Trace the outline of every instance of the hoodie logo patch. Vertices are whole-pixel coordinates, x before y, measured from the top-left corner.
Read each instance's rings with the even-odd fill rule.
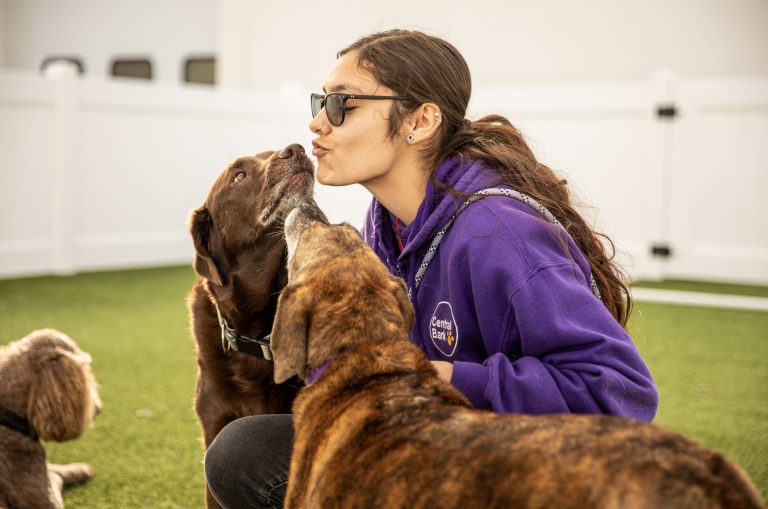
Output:
[[[444,301],[440,301],[436,307],[430,320],[429,327],[429,334],[434,345],[442,354],[449,357],[453,356],[456,351],[459,338],[458,329],[450,302]]]

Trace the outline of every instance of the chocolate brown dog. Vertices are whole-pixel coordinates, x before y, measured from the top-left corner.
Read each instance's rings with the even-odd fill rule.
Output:
[[[271,331],[279,293],[287,282],[286,245],[282,229],[282,219],[295,204],[312,196],[313,186],[313,166],[300,145],[291,145],[280,151],[263,152],[255,156],[239,158],[219,175],[203,205],[192,212],[189,224],[196,252],[193,266],[199,276],[188,298],[192,331],[195,338],[198,369],[195,406],[203,431],[203,442],[206,449],[224,426],[236,418],[248,415],[289,412],[297,390],[293,384],[276,385],[273,381],[273,369],[265,336]],[[207,507],[220,507],[207,490]]]
[[[276,382],[298,375],[312,384],[300,391],[293,407],[296,433],[285,508],[664,508],[762,508],[758,494],[742,470],[729,460],[682,436],[645,423],[607,416],[567,415],[532,416],[499,414],[472,409],[462,394],[440,378],[424,354],[407,340],[414,315],[403,284],[392,276],[350,225],[327,225],[318,209],[305,204],[290,213],[284,224],[289,251],[289,284],[281,294],[272,335]]]

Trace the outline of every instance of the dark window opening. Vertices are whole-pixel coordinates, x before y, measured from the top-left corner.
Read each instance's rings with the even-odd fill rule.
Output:
[[[152,80],[152,65],[150,61],[145,59],[134,59],[130,60],[126,59],[122,59],[118,60],[113,60],[111,68],[111,75],[118,77],[126,77]]]
[[[189,58],[185,61],[184,68],[184,81],[188,83],[215,84],[215,59],[212,57],[198,57],[196,58]]]

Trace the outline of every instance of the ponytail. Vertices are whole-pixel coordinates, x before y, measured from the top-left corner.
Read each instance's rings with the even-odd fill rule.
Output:
[[[560,178],[548,167],[538,161],[522,135],[504,116],[490,115],[473,122],[463,121],[453,133],[447,133],[447,138],[437,156],[437,164],[449,158],[457,156],[483,160],[497,171],[506,185],[533,198],[551,212],[563,226],[588,261],[604,305],[619,323],[625,328],[631,311],[632,303],[627,286],[627,277],[615,260],[615,246],[609,237],[590,228],[574,206],[566,181]]]

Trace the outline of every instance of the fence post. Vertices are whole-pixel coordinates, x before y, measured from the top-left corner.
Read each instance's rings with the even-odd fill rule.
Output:
[[[74,247],[76,239],[74,207],[76,203],[74,193],[77,187],[73,181],[75,177],[72,164],[72,158],[75,136],[75,110],[74,81],[78,72],[74,64],[62,61],[49,65],[44,72],[45,76],[55,81],[54,101],[55,107],[53,131],[54,147],[52,242],[53,240],[51,265],[54,275],[72,275],[75,271]]]

